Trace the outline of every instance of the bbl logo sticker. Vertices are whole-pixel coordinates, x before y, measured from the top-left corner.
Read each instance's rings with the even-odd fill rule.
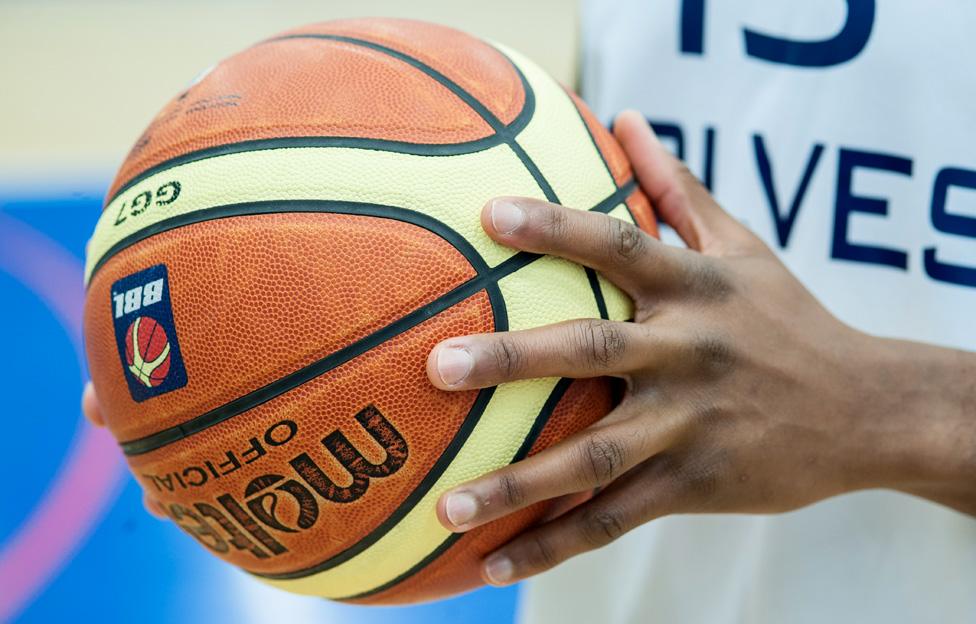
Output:
[[[140,402],[156,396],[186,386],[187,378],[178,343],[171,305],[166,265],[157,265],[114,282],[111,292],[111,301],[116,340],[120,357],[131,394],[135,401]]]

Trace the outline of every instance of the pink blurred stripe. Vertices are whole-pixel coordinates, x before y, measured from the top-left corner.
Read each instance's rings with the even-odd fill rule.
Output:
[[[0,550],[0,622],[12,619],[45,587],[87,537],[118,493],[125,469],[119,449],[108,432],[91,427],[83,420],[59,470],[41,502]],[[82,348],[83,270],[81,264],[62,247],[36,230],[0,212],[0,267],[35,293],[55,314],[68,334],[82,365],[84,360]]]

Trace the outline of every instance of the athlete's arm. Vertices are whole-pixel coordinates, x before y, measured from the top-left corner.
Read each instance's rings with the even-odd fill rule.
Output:
[[[442,522],[453,531],[465,531],[542,500],[557,499],[564,510],[580,499],[579,493],[601,488],[594,498],[520,536],[486,559],[482,573],[489,583],[504,584],[538,573],[572,556],[607,543],[640,524],[668,514],[720,512],[767,513],[795,509],[837,494],[870,488],[888,488],[921,496],[976,516],[976,354],[871,336],[847,327],[821,306],[760,240],[725,212],[687,170],[665,151],[639,114],[631,112],[620,115],[615,130],[659,216],[678,232],[690,249],[668,247],[617,219],[528,199],[499,198],[485,206],[481,222],[491,238],[513,248],[561,256],[594,268],[631,295],[636,304],[635,323],[580,320],[532,330],[452,338],[436,345],[428,360],[428,376],[437,387],[448,390],[479,388],[523,378],[613,376],[625,379],[628,388],[622,403],[595,426],[534,456],[454,489],[442,497],[437,510]]]

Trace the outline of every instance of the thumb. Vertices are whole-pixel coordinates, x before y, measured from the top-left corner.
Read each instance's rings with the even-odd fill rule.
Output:
[[[734,249],[756,240],[750,232],[723,209],[687,167],[667,151],[643,116],[635,110],[627,110],[617,115],[613,130],[634,168],[637,179],[659,217],[676,231],[681,238],[690,248],[709,255],[723,255]]]
[[[82,410],[85,416],[92,425],[99,427],[105,427],[105,420],[96,397],[92,383],[90,381],[85,384],[82,396]]]

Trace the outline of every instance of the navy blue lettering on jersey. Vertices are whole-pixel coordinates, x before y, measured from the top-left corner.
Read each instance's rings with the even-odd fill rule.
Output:
[[[686,142],[683,129],[679,124],[663,121],[648,119],[648,123],[652,126],[657,136],[665,143],[673,143],[672,151],[680,160],[685,161],[685,146]],[[700,179],[704,186],[711,191],[714,185],[714,155],[717,132],[713,126],[706,126],[703,131],[703,154],[701,168]]]
[[[742,29],[745,53],[749,57],[777,64],[807,68],[824,68],[840,65],[855,59],[867,46],[874,26],[876,9],[875,0],[846,0],[847,15],[843,25],[837,33],[826,39],[809,41],[788,39],[767,34],[746,27]],[[682,53],[703,55],[705,51],[704,40],[706,9],[706,0],[681,0],[679,35],[679,48]]]
[[[824,152],[824,145],[820,143],[814,144],[799,183],[791,201],[790,206],[786,215],[782,214],[778,197],[775,190],[774,178],[771,160],[761,134],[753,134],[753,143],[756,161],[763,187],[774,223],[778,242],[781,248],[787,247],[792,230],[802,202],[805,196],[814,172]]]
[[[747,161],[752,160],[757,186],[770,218],[771,243],[787,251],[802,231],[801,211],[827,213],[821,257],[832,262],[853,263],[902,272],[917,271],[931,281],[976,289],[976,215],[961,196],[976,197],[976,168],[969,163],[931,161],[927,142],[925,152],[895,154],[886,149],[865,145],[851,146],[825,136],[821,118],[816,135],[796,143],[797,132],[771,135],[792,138],[778,144],[764,128],[743,128],[734,123],[728,134],[722,122],[708,121],[707,108],[693,114],[707,113],[696,122],[684,121],[671,101],[668,117],[647,117],[659,136],[694,171],[711,193],[722,196],[723,176],[736,176],[736,189],[749,174]],[[728,58],[708,58],[707,32],[742,36],[744,59],[825,72],[863,56],[875,31],[878,8],[875,0],[828,0],[823,8],[844,17],[834,33],[820,39],[774,36],[775,25],[762,32],[747,19],[730,23],[708,21],[712,4],[704,0],[679,0],[677,19],[677,56],[699,56],[701,62],[729,66]],[[884,227],[875,228],[882,238],[868,240],[859,238],[856,223],[895,219],[904,223],[908,213],[927,211],[931,226],[911,237]],[[857,171],[874,171],[887,185],[877,198],[858,193],[853,186]],[[777,159],[801,164],[794,174],[777,166]],[[882,32],[876,36],[876,47],[882,55],[887,40]],[[747,9],[765,11],[760,3],[754,3]],[[780,94],[783,102],[795,100],[790,94]],[[783,72],[774,66],[758,71]],[[838,128],[844,128],[845,120],[838,118]],[[824,224],[818,217],[809,222]],[[863,63],[863,74],[871,70]],[[793,80],[781,84],[800,84]]]
[[[850,221],[861,217],[889,219],[889,198],[860,196],[853,189],[853,174],[858,170],[872,170],[912,180],[916,160],[908,156],[890,154],[845,146],[832,146],[826,142],[814,142],[806,150],[806,162],[792,193],[788,208],[784,209],[786,193],[778,194],[775,172],[776,147],[771,145],[760,131],[751,134],[752,152],[758,181],[764,193],[779,249],[788,249],[795,226],[812,182],[824,168],[820,165],[828,155],[837,155],[837,173],[833,209],[833,227],[826,254],[832,260],[870,264],[907,271],[914,256],[907,250],[878,240],[872,244],[851,239]],[[929,216],[933,227],[939,233],[972,240],[972,263],[940,259],[937,245],[920,249],[924,272],[930,279],[948,284],[976,288],[976,217],[952,210],[949,191],[953,188],[976,191],[976,170],[947,165],[939,170],[933,182]],[[715,171],[719,170],[715,148],[721,129],[711,125],[703,126],[700,133],[677,122],[647,119],[666,145],[670,145],[674,154],[684,161],[691,142],[696,141],[702,157],[701,164],[687,163],[693,171],[697,170],[711,192],[716,193]]]
[[[912,172],[912,160],[900,156],[843,148],[839,152],[833,236],[831,256],[837,259],[884,265],[906,270],[908,265],[908,254],[904,251],[886,247],[853,242],[849,238],[849,224],[851,215],[858,212],[882,216],[888,216],[888,201],[880,198],[857,196],[852,190],[853,173],[856,168],[866,168],[910,176]]]
[[[953,187],[976,190],[976,171],[954,167],[945,167],[937,173],[932,194],[931,211],[931,219],[933,227],[940,232],[976,240],[976,217],[962,215],[949,212],[947,202],[949,189]],[[926,273],[934,279],[953,284],[976,287],[976,252],[973,256],[973,265],[965,266],[938,261],[936,247],[929,247],[924,250],[924,265]]]

